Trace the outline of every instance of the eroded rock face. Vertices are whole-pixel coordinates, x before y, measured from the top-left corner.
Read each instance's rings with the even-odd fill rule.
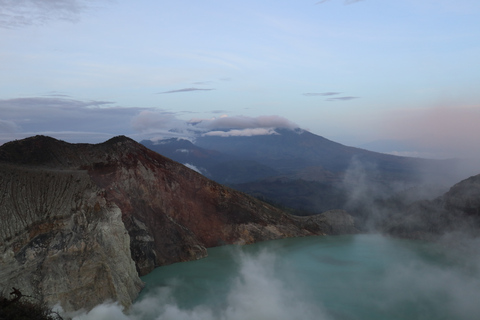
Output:
[[[109,299],[118,301],[125,306],[129,306],[138,293],[142,285],[130,253],[129,236],[121,219],[121,211],[115,204],[107,201],[100,190],[93,182],[85,171],[55,170],[22,167],[11,165],[0,165],[0,175],[2,180],[0,198],[0,288],[6,297],[14,286],[21,289],[22,293],[40,298],[49,305],[60,303],[67,310],[75,310],[83,308],[91,308],[101,302]]]
[[[142,286],[138,275],[145,275],[157,266],[206,257],[206,248],[226,244],[242,244],[287,237],[355,232],[352,220],[344,211],[311,217],[294,217],[256,199],[218,184],[187,168],[160,155],[125,137],[117,137],[101,144],[70,144],[46,137],[38,136],[2,145],[0,149],[0,172],[2,176],[0,187],[0,212],[2,224],[0,228],[0,287],[6,293],[12,285],[53,304],[59,301],[66,310],[89,308],[108,299],[117,300],[128,307]]]

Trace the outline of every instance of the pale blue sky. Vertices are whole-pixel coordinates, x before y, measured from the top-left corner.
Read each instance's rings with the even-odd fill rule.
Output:
[[[99,142],[115,134],[125,134],[137,139],[164,132],[170,126],[182,126],[191,119],[209,119],[226,115],[234,117],[280,116],[314,133],[342,143],[355,146],[381,139],[417,141],[411,150],[396,150],[393,142],[391,151],[409,151],[422,153],[476,155],[480,153],[480,68],[480,2],[471,0],[448,1],[444,0],[282,1],[219,1],[31,0],[0,0],[0,142],[39,133],[47,134],[71,141]],[[149,114],[149,122],[141,121]]]

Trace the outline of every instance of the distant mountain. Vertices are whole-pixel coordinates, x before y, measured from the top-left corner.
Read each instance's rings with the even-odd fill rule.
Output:
[[[253,160],[224,153],[219,151],[202,148],[185,139],[172,138],[154,142],[147,140],[141,141],[141,144],[158,153],[197,170],[205,176],[223,184],[229,184],[229,185],[254,181],[279,174],[278,172],[270,167]]]
[[[410,175],[414,176],[417,172],[416,168],[422,161],[417,159],[392,156],[343,145],[301,129],[292,130],[284,129],[276,129],[277,134],[245,137],[240,136],[224,137],[206,135],[195,139],[195,145],[204,148],[218,151],[224,154],[255,160],[272,168],[284,174],[294,173],[303,168],[314,166],[322,166],[325,170],[333,172],[344,172],[351,164],[353,159],[360,161],[374,163],[379,171],[406,177]]]
[[[457,160],[434,160],[390,155],[347,146],[332,141],[304,130],[275,129],[277,134],[253,136],[213,136],[206,134],[195,139],[194,143],[171,139],[156,142],[142,141],[146,146],[177,161],[195,166],[207,177],[270,202],[294,209],[297,214],[317,213],[336,208],[346,209],[363,216],[373,200],[389,198],[398,192],[402,192],[424,184],[448,187],[469,174],[458,171],[459,166]],[[437,192],[442,188],[429,188]],[[432,192],[431,196],[440,195]]]
[[[244,137],[234,137],[202,136],[197,138],[194,144],[188,140],[174,139],[161,140],[155,143],[145,140],[141,142],[145,146],[181,163],[193,165],[208,177],[220,182],[233,184],[250,182],[273,176],[297,175],[309,168],[317,168],[317,172],[324,172],[317,179],[322,180],[327,176],[334,179],[341,179],[339,175],[347,170],[351,165],[353,160],[371,165],[383,175],[393,178],[397,177],[404,180],[415,179],[418,175],[418,166],[425,162],[419,159],[398,157],[346,146],[302,130],[277,129],[278,134]],[[243,178],[226,179],[227,176],[236,176],[235,170],[241,171],[238,175]]]
[[[127,307],[133,302],[142,286],[139,276],[147,274],[155,267],[176,262],[198,259],[207,255],[206,248],[227,244],[242,244],[287,237],[355,232],[353,218],[343,211],[336,211],[308,218],[293,216],[273,206],[245,194],[221,185],[184,166],[161,155],[124,136],[116,137],[99,144],[72,144],[43,136],[37,136],[4,144],[0,149],[0,293],[7,297],[13,287],[19,288],[23,294],[30,295],[51,306],[60,302],[64,310],[89,309],[108,300],[116,301]]]

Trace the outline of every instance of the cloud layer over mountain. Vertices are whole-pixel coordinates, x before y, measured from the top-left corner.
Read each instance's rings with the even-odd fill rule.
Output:
[[[294,129],[299,126],[285,118],[276,115],[270,116],[249,117],[245,116],[234,116],[230,117],[225,115],[217,118],[205,119],[192,119],[189,121],[182,121],[173,114],[166,112],[145,110],[141,112],[138,116],[133,119],[132,124],[133,128],[142,133],[149,133],[159,136],[163,133],[167,136],[171,136],[176,134],[182,136],[194,137],[198,135],[219,136],[225,137],[232,136],[245,136],[266,135],[275,134],[275,128]]]
[[[228,137],[233,136],[250,136],[276,134],[275,128],[293,129],[298,128],[309,130],[280,115],[247,116],[243,115],[227,115],[228,110],[212,110],[211,113],[219,116],[208,118],[197,117],[197,113],[190,111],[174,111],[166,109],[139,107],[121,107],[114,101],[88,99],[90,100],[77,99],[61,92],[50,92],[40,96],[7,99],[0,99],[0,144],[8,141],[38,134],[48,135],[72,142],[101,142],[116,135],[127,135],[137,140],[150,139],[156,140],[171,137],[194,138],[201,135]],[[400,108],[381,112],[365,120],[365,124],[357,124],[357,116],[343,116],[330,125],[346,126],[349,122],[352,130],[358,130],[360,134],[368,134],[369,130],[375,130],[375,135],[380,135],[382,139],[373,139],[369,141],[384,139],[391,147],[384,143],[381,150],[371,150],[401,155],[441,158],[456,157],[480,157],[478,137],[480,133],[480,107],[475,105],[459,106],[452,104],[445,104],[436,107],[417,109]],[[337,96],[337,92],[321,92],[315,95],[328,98]],[[338,142],[343,143],[319,131],[315,133]],[[402,142],[403,146],[400,150],[397,142]],[[362,127],[368,124],[368,130]]]

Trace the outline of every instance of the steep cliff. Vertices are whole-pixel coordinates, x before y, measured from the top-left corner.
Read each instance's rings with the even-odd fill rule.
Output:
[[[59,170],[31,168],[2,164],[0,168],[1,183],[0,200],[0,287],[6,297],[14,286],[21,289],[24,294],[40,298],[50,306],[60,302],[65,309],[70,310],[94,307],[100,300],[115,299],[127,307],[136,296],[142,285],[131,257],[128,234],[121,219],[121,211],[114,203],[106,201],[101,191],[92,181],[86,171]]]
[[[162,156],[125,137],[117,137],[100,144],[72,144],[41,136],[8,143],[0,147],[0,219],[0,288],[5,293],[13,286],[20,287],[25,294],[35,295],[51,305],[59,301],[67,311],[91,307],[108,299],[119,301],[127,307],[140,290],[141,282],[138,276],[146,274],[157,266],[200,258],[206,256],[206,248],[226,244],[241,244],[286,237],[326,234],[349,233],[356,231],[350,216],[342,211],[311,217],[295,217],[249,196],[220,185],[185,167]]]

